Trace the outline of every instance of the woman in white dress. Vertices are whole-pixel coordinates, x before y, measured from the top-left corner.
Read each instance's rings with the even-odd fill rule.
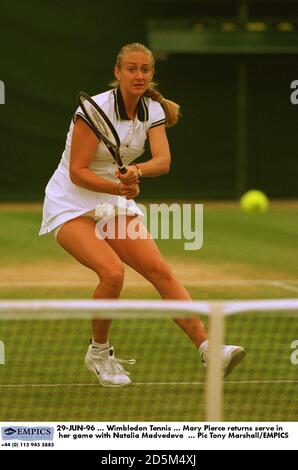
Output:
[[[117,299],[120,295],[124,279],[124,264],[130,266],[153,284],[163,299],[190,300],[190,295],[177,279],[161,254],[155,242],[147,233],[145,226],[139,221],[140,238],[99,237],[99,228],[108,223],[106,218],[97,217],[95,210],[100,203],[109,203],[115,211],[111,216],[115,225],[125,222],[126,226],[134,219],[143,215],[133,200],[140,194],[140,178],[160,176],[169,172],[171,156],[165,129],[177,123],[180,106],[162,97],[154,88],[152,81],[154,73],[154,59],[151,51],[141,44],[135,43],[123,46],[117,57],[114,73],[116,79],[115,88],[92,97],[108,115],[120,138],[121,144],[120,153],[127,170],[126,174],[118,174],[111,154],[80,116],[80,108],[76,111],[68,132],[65,149],[58,167],[47,186],[40,235],[53,232],[59,244],[83,265],[91,269],[98,275],[99,283],[93,295],[93,299]],[[115,357],[108,338],[111,320],[97,319],[92,322],[93,336],[85,358],[86,367],[95,373],[101,385],[109,387],[125,386],[131,383],[128,373]],[[204,327],[200,319],[175,319],[201,353],[203,361],[207,360],[208,341]],[[244,356],[243,349],[235,346],[226,346],[224,350],[224,369],[227,374]],[[131,163],[143,153],[146,138],[150,143],[151,158],[146,162],[136,165]]]

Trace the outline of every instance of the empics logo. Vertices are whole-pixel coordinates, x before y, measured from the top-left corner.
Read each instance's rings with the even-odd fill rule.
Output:
[[[16,430],[12,428],[7,428],[3,431],[5,435],[9,436],[16,433]]]
[[[54,432],[54,427],[43,427],[45,426],[37,427],[13,426],[9,427],[1,427],[2,440],[23,440],[27,441],[46,440],[53,440]]]
[[[5,104],[5,86],[3,81],[1,79],[0,81],[0,104]]]

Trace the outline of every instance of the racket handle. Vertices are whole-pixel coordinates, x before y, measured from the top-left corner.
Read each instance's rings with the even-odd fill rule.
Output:
[[[119,171],[121,174],[125,174],[127,171],[126,167],[123,165],[124,166],[119,167],[121,166],[118,166]]]

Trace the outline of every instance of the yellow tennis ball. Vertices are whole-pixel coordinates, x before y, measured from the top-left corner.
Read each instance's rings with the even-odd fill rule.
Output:
[[[266,195],[262,192],[258,190],[250,190],[243,194],[240,200],[240,205],[243,211],[248,212],[256,212],[263,213],[267,211],[269,207],[269,201]]]

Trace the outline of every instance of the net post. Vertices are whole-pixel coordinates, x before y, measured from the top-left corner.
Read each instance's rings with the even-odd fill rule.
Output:
[[[222,367],[221,350],[224,340],[224,319],[223,304],[219,302],[210,302],[210,315],[209,338],[209,348],[206,387],[206,410],[205,417],[206,421],[222,421],[222,397],[223,393],[222,386],[222,376],[223,372]]]

